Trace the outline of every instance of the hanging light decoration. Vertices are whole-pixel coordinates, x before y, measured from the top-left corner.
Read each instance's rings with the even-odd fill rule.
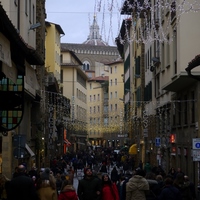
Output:
[[[170,40],[167,36],[169,33],[170,28],[172,28],[172,22],[174,22],[174,16],[175,18],[175,23],[173,27],[174,29],[178,26],[180,19],[182,15],[191,12],[195,13],[200,11],[200,0],[179,0],[181,1],[173,0],[158,0],[154,2],[150,0],[142,0],[142,4],[140,0],[96,0],[95,6],[96,12],[103,12],[103,16],[107,12],[109,12],[110,18],[109,22],[110,24],[107,34],[106,41],[109,41],[111,35],[113,37],[113,21],[114,21],[113,17],[113,13],[117,12],[121,13],[124,3],[126,3],[126,7],[134,12],[134,17],[132,20],[132,25],[131,34],[127,40],[125,40],[129,42],[134,41],[137,43],[147,43],[155,41],[164,42],[169,43],[173,41],[173,33],[170,38]],[[107,29],[104,27],[106,26],[104,18],[103,17],[102,27],[102,31]],[[117,14],[118,20],[118,32],[120,29],[120,24],[121,18]],[[140,21],[139,25],[137,24],[139,27],[139,33],[137,32],[135,27],[135,23]],[[125,43],[121,39],[121,44]],[[114,38],[112,38],[112,39],[114,43]],[[127,18],[127,16],[124,17]]]

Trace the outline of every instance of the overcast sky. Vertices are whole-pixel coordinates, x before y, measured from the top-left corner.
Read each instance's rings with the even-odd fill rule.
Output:
[[[46,0],[47,21],[57,24],[59,24],[65,33],[65,35],[61,38],[61,42],[72,43],[82,43],[87,40],[89,33],[89,26],[92,24],[94,15],[96,12],[97,20],[100,30],[100,34],[105,42],[108,42],[110,46],[115,46],[114,40],[117,36],[119,32],[121,24],[122,18],[123,16],[120,15],[120,9],[122,4],[125,0]],[[109,10],[112,9],[112,11]]]

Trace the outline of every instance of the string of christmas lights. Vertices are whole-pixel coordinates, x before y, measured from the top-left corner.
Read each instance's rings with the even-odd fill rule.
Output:
[[[54,127],[54,123],[58,122],[53,120],[62,120],[63,116],[68,115],[69,119],[66,123],[68,127],[70,127],[76,130],[80,130],[87,129],[81,120],[83,116],[86,123],[91,130],[99,130],[109,132],[122,132],[123,128],[128,127],[136,126],[137,127],[141,126],[145,129],[149,128],[153,124],[158,120],[157,124],[162,130],[163,124],[168,127],[170,123],[169,117],[172,110],[173,113],[185,113],[185,110],[180,110],[178,105],[181,103],[187,103],[195,102],[197,99],[178,100],[166,101],[152,101],[151,104],[152,106],[147,107],[150,102],[144,101],[132,101],[136,106],[140,104],[140,108],[143,107],[141,110],[141,114],[135,112],[135,109],[139,108],[130,105],[125,111],[120,105],[124,103],[120,100],[112,101],[117,104],[117,110],[110,110],[110,107],[107,108],[107,114],[102,115],[102,109],[100,113],[96,107],[94,113],[94,105],[97,105],[97,101],[87,102],[92,105],[92,110],[87,110],[85,114],[83,110],[79,112],[79,116],[77,119],[75,114],[78,108],[77,101],[78,97],[72,97],[69,102],[65,102],[65,97],[61,94],[48,91],[41,91],[45,98],[40,101],[45,102],[46,109],[50,111],[51,116],[53,125],[50,127]],[[99,105],[103,105],[104,101],[99,101]],[[104,117],[107,121],[107,125],[105,124]],[[54,111],[57,114],[54,117]],[[69,118],[71,113],[71,119]],[[124,116],[128,116],[127,118]]]
[[[173,0],[157,0],[154,5],[154,1],[146,0],[142,3],[138,0],[132,1],[126,0],[122,0],[120,5],[119,1],[109,0],[96,0],[95,7],[97,12],[101,12],[103,7],[104,7],[103,11],[104,15],[108,10],[110,14],[110,27],[107,33],[107,38],[104,32],[104,36],[107,42],[110,37],[110,35],[113,36],[113,30],[112,26],[113,20],[113,12],[117,11],[120,13],[122,10],[122,6],[126,3],[126,8],[134,11],[134,16],[132,20],[131,35],[127,35],[126,41],[122,38],[120,38],[121,45],[128,41],[129,42],[135,41],[137,43],[144,43],[146,44],[150,42],[156,41],[170,43],[173,41],[174,36],[175,35],[171,34],[169,39],[168,37],[169,31],[172,26],[172,22],[175,22],[172,29],[176,29],[178,25],[182,15],[191,12],[195,13],[200,11],[200,4],[199,0],[179,0],[181,1]],[[136,22],[141,21],[139,27],[140,32],[138,36],[136,26]],[[103,18],[102,25],[102,29],[106,30],[105,20]],[[118,18],[118,31],[120,30],[120,26],[121,18]],[[129,32],[127,25],[126,26],[126,32]],[[125,20],[131,16],[125,16]],[[112,37],[113,43],[116,40]],[[107,5],[107,10],[105,9],[105,5]]]

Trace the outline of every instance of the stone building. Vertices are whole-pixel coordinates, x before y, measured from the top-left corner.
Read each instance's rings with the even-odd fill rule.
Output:
[[[42,51],[44,54],[44,46],[40,45],[40,49],[36,44],[36,29],[41,28],[46,29],[41,25],[44,25],[45,16],[44,1],[40,1],[40,5],[36,0],[27,3],[16,1],[1,1],[0,12],[1,19],[0,31],[1,55],[0,62],[1,60],[0,94],[5,98],[1,98],[0,119],[1,145],[2,171],[7,177],[11,178],[14,168],[20,163],[26,163],[27,169],[30,169],[31,167],[36,161],[37,152],[35,148],[36,141],[35,139],[36,133],[32,126],[36,122],[33,115],[32,116],[33,110],[37,112],[40,107],[35,104],[39,105],[38,98],[40,98],[38,92],[39,87],[35,72],[36,66],[44,66],[44,61]],[[37,9],[40,9],[40,17],[41,23],[38,22]],[[44,41],[45,38],[40,34],[40,39]]]
[[[132,56],[136,61],[139,48],[145,44],[143,54],[143,61],[140,66],[144,73],[144,96],[137,101],[144,104],[143,110],[143,115],[141,119],[136,118],[136,123],[145,125],[146,132],[139,130],[139,133],[134,129],[133,137],[140,135],[138,142],[140,148],[137,154],[143,162],[150,161],[152,165],[161,165],[166,172],[172,167],[176,168],[181,168],[184,173],[188,175],[195,184],[199,184],[199,177],[196,175],[200,173],[198,164],[199,158],[197,155],[200,151],[193,146],[193,138],[199,138],[199,98],[199,69],[191,67],[193,62],[189,63],[200,50],[200,44],[199,40],[200,28],[197,26],[192,26],[199,20],[200,12],[191,12],[193,11],[199,10],[199,6],[194,4],[190,1],[184,2],[174,1],[169,4],[164,1],[156,1],[151,0],[149,4],[139,0],[137,5],[131,1],[126,0],[122,10],[125,14],[130,15],[133,25],[129,36],[134,39],[129,43],[129,47],[136,52],[129,57],[129,62]],[[191,2],[191,11],[186,13],[185,7],[188,2]],[[139,91],[131,90],[132,95],[139,95]],[[188,65],[187,71],[191,74],[190,68],[194,76],[189,76],[185,70]],[[136,62],[130,65],[137,69],[137,62]],[[139,23],[143,20],[150,23]],[[136,76],[134,81],[141,77]],[[132,43],[136,44],[132,47]]]
[[[117,108],[118,100],[123,98],[123,92],[117,92],[116,89],[120,86],[121,90],[119,91],[123,91],[123,79],[121,75],[123,74],[122,63],[116,46],[110,46],[104,41],[102,39],[99,33],[99,27],[97,23],[96,17],[94,16],[93,22],[90,28],[90,32],[88,37],[86,41],[81,44],[61,43],[61,50],[63,55],[68,51],[73,52],[82,63],[81,67],[88,77],[87,86],[87,110],[86,114],[87,118],[87,135],[88,141],[85,141],[85,144],[100,145],[108,146],[108,141],[111,141],[111,136],[112,134],[109,129],[109,120],[114,124],[114,122],[118,123],[120,119],[118,111],[122,109],[123,105]],[[115,136],[118,135],[120,127],[113,126],[112,130],[116,130],[115,131]],[[109,103],[109,98],[111,94],[116,97],[111,100],[116,103]],[[109,94],[110,81],[113,81],[113,85],[111,89],[112,89]],[[113,137],[113,142],[110,146],[117,144],[117,138],[116,141]],[[118,84],[114,90],[115,81],[118,80]],[[111,109],[113,105],[112,115],[110,117]],[[113,75],[111,79],[109,79],[109,75]],[[107,84],[106,88],[101,86]],[[104,135],[108,132],[110,136]],[[118,132],[116,132],[117,127],[118,128]]]
[[[61,43],[61,47],[62,51],[66,50],[70,50],[73,51],[83,64],[83,69],[84,71],[91,70],[95,71],[95,62],[106,63],[108,63],[114,61],[118,58],[119,58],[119,54],[116,46],[110,46],[105,42],[104,42],[99,34],[99,27],[97,23],[96,17],[94,17],[93,23],[90,28],[90,33],[86,41],[81,44],[65,43]]]

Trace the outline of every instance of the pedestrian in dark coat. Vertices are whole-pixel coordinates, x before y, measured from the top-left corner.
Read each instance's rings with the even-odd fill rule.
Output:
[[[101,174],[102,173],[107,173],[107,167],[105,162],[104,161],[100,169]]]
[[[150,191],[146,192],[146,200],[156,200],[157,198],[157,191],[158,183],[155,179],[155,174],[151,172],[150,172],[146,174],[146,178],[149,184],[149,190]]]
[[[173,187],[173,182],[172,178],[169,178],[169,177],[165,179],[165,186],[161,192],[162,193],[158,196],[158,200],[182,200],[182,197],[180,192],[174,185]]]
[[[188,176],[186,174],[184,177],[185,184],[188,185],[189,185],[190,191],[191,189],[192,198],[190,199],[193,199],[191,200],[196,199],[196,192],[194,183],[190,181]]]
[[[24,166],[23,165],[19,165],[18,168],[18,175],[10,181],[10,182],[8,190],[8,200],[38,200],[38,198],[34,184],[31,178],[26,175],[25,171],[26,171]]]
[[[116,167],[113,167],[113,168],[111,172],[111,178],[112,182],[115,182],[116,183],[119,179],[118,171],[117,171]]]
[[[169,175],[173,177],[173,181],[175,179],[176,175],[176,171],[173,166],[169,171],[168,174]]]
[[[165,185],[164,184],[163,178],[162,175],[157,175],[156,178],[156,180],[158,183],[155,189],[156,196],[159,196],[161,192]]]
[[[189,182],[185,182],[183,173],[178,173],[180,174],[177,174],[173,184],[174,184],[175,187],[180,191],[182,198],[182,200],[192,200],[193,198],[192,192],[190,187],[190,183]]]
[[[85,174],[83,179],[79,181],[77,192],[78,194],[79,200],[100,200],[101,190],[101,182],[98,178],[93,176],[92,170],[90,168],[86,168],[84,171]]]
[[[117,184],[118,192],[119,192],[119,196],[120,200],[126,200],[126,183],[127,183],[129,179],[124,176],[121,176]]]
[[[143,164],[141,160],[140,159],[138,166],[140,169],[143,169]]]

